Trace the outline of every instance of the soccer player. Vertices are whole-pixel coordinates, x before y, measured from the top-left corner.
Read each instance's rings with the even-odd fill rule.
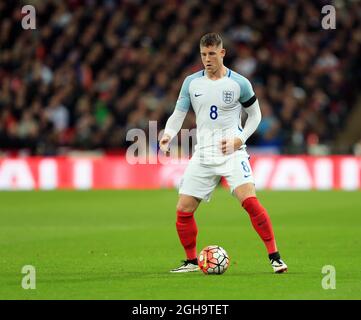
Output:
[[[198,231],[194,215],[195,211],[202,200],[209,201],[211,194],[222,176],[225,178],[233,194],[248,213],[254,228],[266,246],[269,259],[275,273],[281,273],[287,271],[287,265],[282,261],[276,245],[275,237],[269,215],[257,198],[254,184],[254,180],[245,143],[257,128],[261,119],[261,114],[258,102],[249,80],[223,65],[223,59],[226,52],[219,34],[210,33],[203,36],[200,41],[200,52],[204,70],[189,75],[184,81],[173,113],[168,120],[162,137],[159,142],[160,148],[163,152],[168,152],[170,143],[180,129],[191,104],[196,115],[197,135],[197,144],[181,181],[177,206],[177,212],[176,229],[187,258],[182,265],[170,272],[190,272],[199,270],[197,259],[196,239]],[[243,129],[240,124],[240,116],[242,107],[248,116]]]

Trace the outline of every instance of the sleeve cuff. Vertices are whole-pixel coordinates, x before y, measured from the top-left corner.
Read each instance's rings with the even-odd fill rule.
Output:
[[[241,145],[244,145],[245,144],[247,139],[243,131],[239,131],[241,130],[239,128],[238,134],[235,136],[238,138],[240,138],[243,144]]]

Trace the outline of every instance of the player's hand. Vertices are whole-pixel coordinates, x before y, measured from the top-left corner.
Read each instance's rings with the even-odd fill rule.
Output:
[[[160,139],[159,144],[161,151],[165,153],[168,156],[170,154],[169,150],[169,146],[171,138],[168,134],[164,134],[162,138]]]
[[[239,138],[235,138],[221,139],[221,150],[223,154],[227,155],[231,154],[237,150],[243,145],[243,141]]]

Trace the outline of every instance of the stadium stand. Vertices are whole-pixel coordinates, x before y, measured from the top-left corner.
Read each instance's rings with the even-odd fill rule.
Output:
[[[347,117],[354,112],[361,81],[361,1],[346,1],[337,3],[337,29],[323,30],[321,9],[325,1],[262,0],[252,1],[182,1],[138,0],[118,1],[44,0],[26,2],[36,7],[36,30],[23,30],[21,26],[21,8],[25,3],[18,1],[0,1],[0,148],[3,152],[11,150],[24,150],[33,155],[53,155],[66,153],[72,150],[102,150],[106,152],[117,152],[127,147],[126,134],[131,127],[147,129],[149,120],[158,120],[158,128],[162,129],[168,116],[172,113],[185,74],[202,68],[199,56],[199,39],[205,32],[220,32],[224,38],[227,52],[225,64],[250,79],[253,84],[263,112],[263,118],[258,131],[249,142],[249,146],[273,147],[285,154],[321,152],[311,146],[325,146],[322,152],[352,152],[361,136],[343,141],[342,148],[335,143],[348,124]],[[195,127],[194,116],[189,114],[183,127],[190,128]]]

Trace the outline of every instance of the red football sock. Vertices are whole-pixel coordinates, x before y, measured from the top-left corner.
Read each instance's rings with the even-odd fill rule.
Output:
[[[192,260],[197,258],[196,243],[196,239],[198,231],[196,223],[194,217],[194,212],[185,212],[177,211],[177,219],[176,226],[180,241],[183,246],[186,253],[187,259]]]
[[[269,254],[277,252],[277,249],[273,230],[270,218],[266,210],[260,203],[256,197],[249,197],[243,201],[242,205],[249,215],[253,226],[263,241],[266,247]]]

